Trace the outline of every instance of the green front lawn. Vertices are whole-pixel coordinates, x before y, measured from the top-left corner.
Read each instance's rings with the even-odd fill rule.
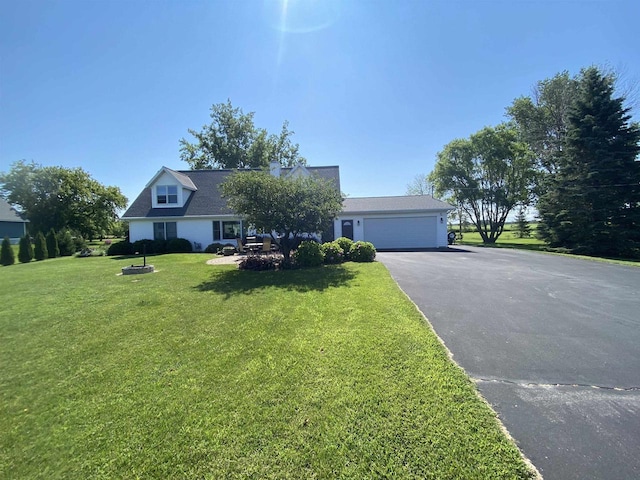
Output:
[[[205,266],[206,254],[152,256],[158,273],[138,276],[115,275],[133,260],[104,257],[58,259],[0,268],[0,366],[0,478],[435,478],[528,478],[533,476],[514,445],[504,436],[490,408],[477,396],[475,386],[451,360],[424,319],[379,263],[353,264],[290,272],[241,272],[230,266]]]

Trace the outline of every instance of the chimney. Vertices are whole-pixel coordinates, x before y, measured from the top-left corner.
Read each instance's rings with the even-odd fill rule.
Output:
[[[272,176],[276,177],[280,177],[281,171],[281,167],[280,163],[276,161],[272,161],[271,163],[270,161],[270,172]]]

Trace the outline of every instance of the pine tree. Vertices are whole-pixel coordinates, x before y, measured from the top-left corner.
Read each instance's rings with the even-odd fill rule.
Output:
[[[19,249],[18,258],[21,263],[29,263],[33,259],[34,255],[33,248],[29,235],[24,235],[20,240],[19,245]]]
[[[48,254],[46,242],[45,238],[42,232],[38,232],[35,238],[34,258],[38,261],[48,258]]]
[[[55,258],[60,256],[60,252],[57,239],[56,233],[53,227],[49,232],[46,237],[47,249],[49,258]]]
[[[531,228],[529,222],[526,217],[525,209],[521,206],[518,211],[517,215],[515,219],[516,223],[516,230],[518,238],[530,237],[531,233]]]
[[[540,235],[554,246],[566,247],[577,253],[620,256],[640,255],[640,162],[635,161],[640,151],[640,129],[637,124],[632,123],[628,108],[623,107],[624,98],[614,98],[614,78],[603,74],[594,66],[582,72],[576,99],[569,114],[569,125],[559,170],[547,194],[543,195],[538,204],[541,222]]]
[[[4,237],[1,248],[0,255],[0,262],[3,266],[7,266],[15,264],[15,257],[14,252],[8,237]]]

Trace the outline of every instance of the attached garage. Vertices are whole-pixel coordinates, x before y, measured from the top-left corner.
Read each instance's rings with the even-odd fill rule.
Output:
[[[363,234],[364,240],[373,243],[377,249],[412,248],[420,248],[426,245],[431,245],[435,246],[437,243],[437,221],[435,216],[426,217],[394,217],[372,218],[364,218],[364,230]]]
[[[343,210],[334,225],[336,237],[346,236],[356,241],[361,240],[371,242],[379,250],[409,250],[447,247],[447,214],[454,207],[430,196],[398,196],[396,197],[376,197],[348,198],[344,201]]]

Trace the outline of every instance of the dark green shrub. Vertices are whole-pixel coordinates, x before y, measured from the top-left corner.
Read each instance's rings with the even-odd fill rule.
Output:
[[[147,238],[140,240],[136,240],[133,244],[133,253],[136,255],[141,255],[146,252],[149,256],[153,253],[163,253],[161,252],[155,252],[154,247],[158,245],[158,242],[164,242],[164,240],[150,240]]]
[[[33,259],[34,255],[33,248],[29,235],[24,235],[20,240],[19,245],[19,249],[18,258],[21,263],[28,263]]]
[[[35,237],[34,256],[35,260],[40,261],[48,258],[48,254],[46,242],[45,238],[42,232],[38,232]]]
[[[224,246],[222,243],[217,242],[209,245],[204,249],[205,253],[212,253],[217,254],[221,251]]]
[[[106,254],[112,256],[117,255],[130,255],[134,253],[134,248],[132,243],[125,241],[119,241],[121,242],[112,243],[109,247]]]
[[[345,256],[343,251],[341,247],[338,243],[334,241],[335,242],[329,242],[322,244],[322,251],[324,255],[324,264],[339,264],[344,262]]]
[[[67,228],[57,233],[57,240],[59,248],[60,256],[72,256],[75,252],[75,245],[71,234]]]
[[[317,239],[315,236],[306,234],[301,234],[290,240],[291,249],[292,251],[298,249],[300,245],[304,242],[308,242],[319,243]]]
[[[323,264],[324,256],[320,244],[314,241],[303,241],[292,255],[296,264],[302,268],[319,266]]]
[[[15,255],[9,239],[7,236],[3,240],[0,253],[0,262],[3,266],[7,266],[15,264]]]
[[[60,256],[60,251],[56,234],[55,230],[52,228],[48,233],[46,237],[47,250],[49,258],[55,258]]]
[[[160,239],[158,240],[153,240],[152,245],[152,253],[159,254],[163,254],[168,253],[168,241],[166,240]],[[147,252],[149,253],[148,249]]]
[[[376,250],[373,244],[369,242],[357,241],[352,246],[349,252],[349,260],[356,262],[373,262],[375,258],[376,254]]]
[[[278,269],[281,261],[281,257],[272,255],[253,255],[245,258],[239,263],[239,269],[243,270],[262,271],[270,270],[274,270]]]
[[[167,241],[167,253],[189,253],[193,251],[193,247],[192,243],[188,240],[184,238],[177,238]]]
[[[231,256],[235,254],[236,252],[236,247],[235,247],[231,245],[227,245],[229,246],[225,246],[222,248],[222,252],[224,256]]]
[[[340,237],[333,242],[335,242],[340,245],[343,251],[345,261],[348,260],[349,253],[354,241],[346,237]]]
[[[80,235],[76,235],[73,239],[74,249],[74,253],[77,252],[84,250],[88,248],[86,240]]]

